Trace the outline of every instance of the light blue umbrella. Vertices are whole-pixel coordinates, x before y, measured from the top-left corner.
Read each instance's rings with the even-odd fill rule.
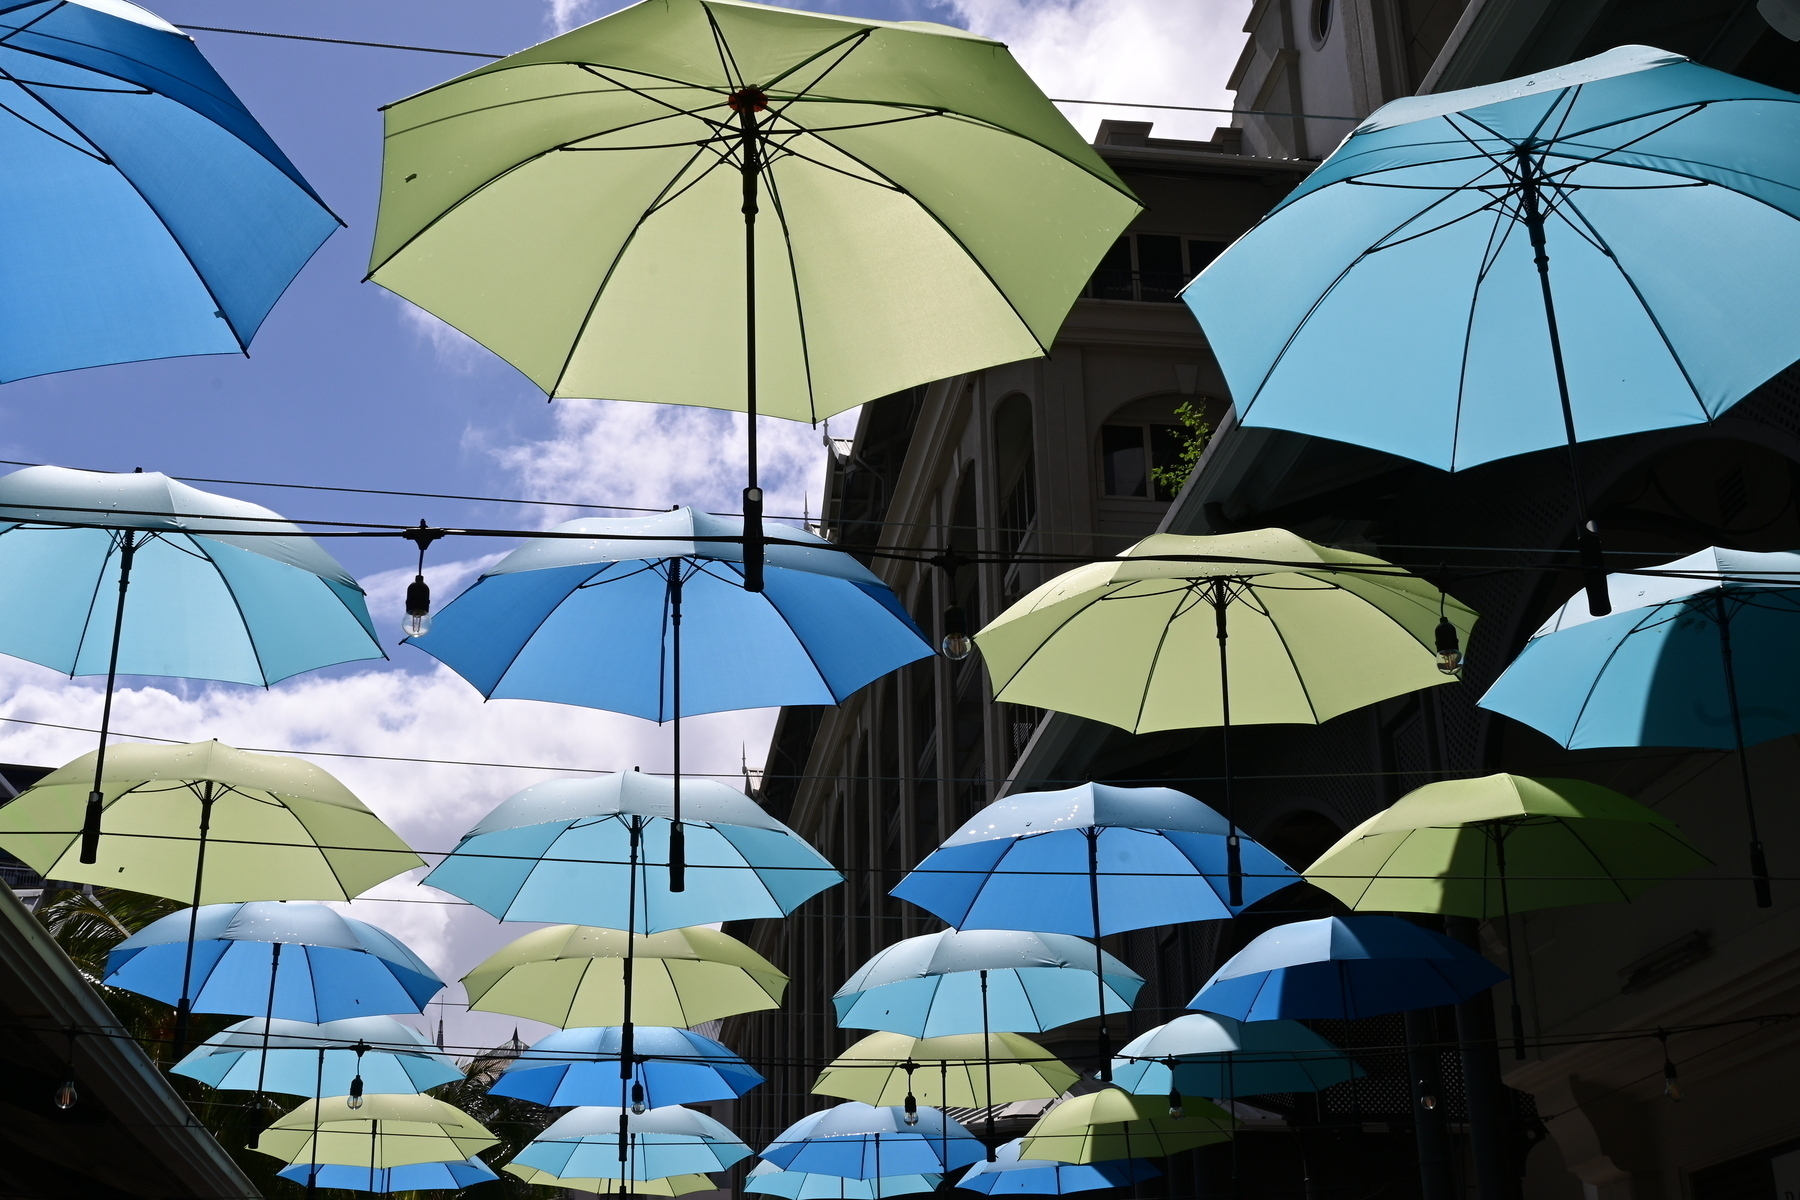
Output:
[[[1208,1013],[1189,1013],[1143,1033],[1123,1047],[1114,1061],[1113,1081],[1132,1093],[1202,1096],[1216,1098],[1316,1091],[1367,1074],[1340,1049],[1296,1020],[1264,1020],[1245,1023],[1231,1017]]]
[[[514,1161],[560,1177],[650,1179],[683,1174],[701,1174],[725,1169],[751,1154],[750,1149],[720,1122],[694,1110],[676,1106],[650,1109],[639,1115],[617,1106],[576,1107],[557,1119],[516,1155]]]
[[[768,544],[764,589],[747,592],[743,574],[743,521],[683,509],[643,518],[585,518],[555,526],[559,538],[537,539],[510,553],[447,606],[424,636],[405,639],[447,664],[490,698],[521,698],[592,707],[672,723],[675,780],[670,889],[683,890],[683,853],[680,718],[712,712],[790,705],[835,704],[882,675],[933,653],[925,637],[886,584],[831,543],[799,530],[784,530],[786,545]]]
[[[764,1078],[727,1047],[708,1037],[680,1027],[638,1026],[634,1028],[632,1076],[622,1079],[619,1068],[624,1031],[621,1027],[580,1027],[554,1031],[512,1060],[489,1089],[489,1094],[524,1099],[551,1107],[603,1105],[659,1107],[740,1097],[764,1082]]]
[[[1570,749],[1637,746],[1685,746],[1736,750],[1749,825],[1751,873],[1759,907],[1773,903],[1766,859],[1758,831],[1745,746],[1800,732],[1800,584],[1800,553],[1750,553],[1713,547],[1653,569],[1656,574],[1621,574],[1607,577],[1614,615],[1592,620],[1583,604],[1567,603],[1548,619],[1478,704],[1529,725]]]
[[[313,1098],[365,1093],[417,1093],[464,1078],[464,1073],[420,1032],[388,1015],[342,1019],[323,1023],[256,1017],[236,1023],[209,1038],[169,1070],[222,1090],[269,1092]]]
[[[1022,1139],[1015,1139],[997,1147],[995,1160],[977,1162],[957,1183],[956,1187],[991,1195],[1053,1195],[1125,1186],[1160,1176],[1161,1172],[1147,1160],[1137,1158],[1081,1164],[1019,1159]]]
[[[306,1186],[316,1171],[316,1187],[378,1193],[460,1189],[499,1178],[481,1159],[473,1157],[464,1161],[424,1163],[387,1168],[374,1168],[345,1165],[297,1163],[278,1172],[280,1177]]]
[[[241,1015],[255,1013],[309,1022],[420,1011],[445,985],[422,960],[390,934],[317,903],[249,902],[200,906],[192,949],[190,1011]],[[184,997],[190,913],[181,909],[144,927],[111,950],[103,982],[174,1005]]]
[[[742,1188],[744,1192],[782,1197],[786,1200],[880,1200],[889,1197],[935,1191],[945,1176],[935,1173],[889,1176],[868,1180],[783,1170],[772,1163],[761,1162],[749,1172]]]
[[[1800,328],[1786,316],[1800,306],[1800,200],[1800,97],[1651,48],[1625,45],[1580,62],[1477,88],[1395,100],[1379,109],[1271,213],[1206,269],[1183,293],[1217,352],[1242,422],[1364,445],[1452,470],[1524,452],[1667,427],[1706,423],[1800,356]],[[1576,513],[1592,602],[1604,613],[1598,539],[1588,533],[1579,485]]]
[[[967,1129],[935,1108],[918,1105],[911,1125],[902,1107],[875,1107],[853,1100],[804,1117],[791,1125],[760,1153],[763,1159],[785,1170],[868,1180],[896,1175],[943,1173],[986,1157],[983,1145]]]
[[[9,305],[0,327],[0,381],[110,363],[245,350],[282,291],[339,223],[184,33],[148,11],[120,0],[42,0],[7,6],[0,16],[0,101],[10,117],[0,127],[0,158],[7,163],[0,199]]]
[[[1483,957],[1445,935],[1392,916],[1357,915],[1288,923],[1262,933],[1218,969],[1188,1007],[1249,1022],[1299,1018],[1354,1018],[1455,1004],[1482,992],[1508,977]]]
[[[502,803],[478,823],[422,882],[470,901],[501,920],[582,924],[650,933],[723,920],[782,916],[843,878],[808,843],[735,788],[708,779],[683,782],[687,869],[685,890],[673,893],[668,886],[668,841],[673,809],[673,781],[632,771],[591,779],[551,780],[528,787]]]
[[[878,952],[840,988],[833,998],[839,1027],[884,1030],[921,1038],[992,1031],[1039,1032],[1100,1015],[1101,991],[1111,1012],[1129,1010],[1145,980],[1116,958],[1101,951],[1099,991],[1095,979],[1096,949],[1091,943],[1067,934],[976,929],[944,931],[907,939]]]

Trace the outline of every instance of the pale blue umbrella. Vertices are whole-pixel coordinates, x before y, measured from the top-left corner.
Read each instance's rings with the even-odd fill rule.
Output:
[[[725,1169],[752,1153],[728,1128],[704,1114],[679,1106],[652,1108],[639,1115],[615,1106],[576,1107],[558,1118],[516,1155],[514,1161],[559,1177],[647,1179],[686,1174],[702,1174]]]
[[[804,1117],[791,1125],[760,1153],[763,1159],[785,1170],[867,1180],[895,1175],[943,1173],[984,1158],[984,1146],[967,1129],[937,1109],[921,1105],[910,1113],[897,1106],[876,1107],[853,1100]]]
[[[344,1018],[323,1023],[259,1017],[237,1022],[204,1041],[170,1070],[218,1089],[269,1092],[313,1098],[366,1093],[418,1093],[466,1077],[450,1057],[437,1049],[422,1033],[390,1016]]]
[[[337,1164],[295,1164],[278,1171],[279,1177],[311,1187],[371,1192],[380,1194],[429,1190],[456,1190],[497,1179],[497,1175],[479,1158],[473,1157],[464,1161],[424,1163],[387,1168],[374,1168]]]
[[[957,1183],[956,1187],[991,1195],[1054,1195],[1127,1186],[1160,1176],[1161,1172],[1147,1160],[1135,1158],[1080,1164],[1035,1159],[1022,1161],[1019,1156],[1023,1139],[1015,1139],[997,1147],[995,1160],[976,1162]]]
[[[791,1200],[881,1200],[888,1197],[936,1191],[945,1176],[934,1173],[888,1176],[867,1180],[804,1172],[786,1171],[768,1162],[761,1162],[749,1172],[742,1189],[746,1193],[771,1195]]]
[[[623,1027],[579,1027],[554,1031],[510,1061],[488,1094],[529,1100],[550,1107],[615,1104],[636,1109],[736,1098],[762,1084],[765,1078],[725,1045],[688,1029],[640,1025],[634,1030],[629,1078],[621,1078],[620,1058],[627,1053]]]
[[[1184,1015],[1139,1035],[1120,1050],[1113,1063],[1113,1082],[1136,1094],[1168,1094],[1177,1108],[1180,1096],[1230,1097],[1319,1091],[1367,1073],[1337,1047],[1294,1019],[1245,1022],[1213,1013],[1197,1012]]]

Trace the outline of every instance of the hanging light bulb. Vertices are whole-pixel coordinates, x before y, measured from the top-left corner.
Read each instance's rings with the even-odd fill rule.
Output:
[[[364,1103],[364,1082],[360,1072],[352,1079],[346,1101],[346,1107],[353,1111],[361,1109]]]
[[[67,1110],[75,1106],[79,1098],[77,1087],[73,1078],[67,1078],[55,1090],[53,1097],[53,1102],[58,1109]]]
[[[631,1095],[630,1110],[633,1115],[642,1115],[647,1111],[646,1096],[642,1082],[634,1082],[631,1089]]]
[[[1183,1097],[1178,1087],[1172,1085],[1168,1098],[1168,1112],[1171,1119],[1179,1120],[1184,1118],[1185,1112]]]
[[[1434,1111],[1438,1100],[1434,1094],[1421,1094],[1420,1100],[1422,1107],[1429,1111]]]
[[[911,1126],[916,1125],[919,1120],[917,1099],[914,1094],[909,1091],[905,1097],[903,1112],[903,1120],[906,1125]]]
[[[1664,1053],[1663,1072],[1663,1092],[1666,1098],[1673,1102],[1680,1102],[1681,1092],[1676,1065],[1668,1054],[1666,1033],[1658,1032],[1658,1037]]]
[[[1458,632],[1454,624],[1445,616],[1441,616],[1435,631],[1435,644],[1438,656],[1437,669],[1448,675],[1458,675],[1462,669],[1463,659]]]
[[[444,531],[429,528],[422,519],[417,528],[408,530],[401,535],[416,544],[419,550],[417,571],[414,581],[408,585],[405,597],[405,618],[402,625],[403,635],[408,638],[423,637],[431,629],[431,592],[423,574],[425,550],[431,543],[444,535]]]
[[[952,661],[962,661],[968,658],[974,649],[974,643],[969,633],[966,615],[960,605],[952,605],[944,612],[943,623],[944,633],[940,642],[940,650],[944,657]]]

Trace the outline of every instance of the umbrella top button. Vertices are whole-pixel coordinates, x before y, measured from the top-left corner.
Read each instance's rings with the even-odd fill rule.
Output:
[[[769,99],[766,93],[756,88],[744,88],[731,93],[726,100],[732,111],[740,113],[765,111],[768,107]]]

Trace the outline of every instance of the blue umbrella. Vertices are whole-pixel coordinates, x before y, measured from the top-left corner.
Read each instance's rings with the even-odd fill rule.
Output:
[[[958,1181],[956,1187],[992,1195],[1026,1194],[1052,1195],[1125,1186],[1160,1176],[1161,1172],[1145,1159],[1125,1159],[1083,1164],[1019,1159],[1022,1139],[1015,1139],[997,1147],[995,1160],[978,1162]]]
[[[1800,97],[1642,46],[1623,46],[1581,62],[1474,89],[1400,99],[1377,110],[1276,209],[1210,266],[1184,293],[1217,352],[1242,422],[1365,445],[1448,469],[1562,445],[1630,433],[1707,422],[1800,356],[1800,329],[1786,317],[1800,301],[1800,162],[1788,149],[1800,138]],[[1589,532],[1576,463],[1579,542],[1595,612],[1605,612],[1598,539]]]
[[[8,290],[15,299],[0,327],[0,381],[110,363],[199,354],[243,352],[289,282],[339,223],[185,34],[143,8],[116,0],[40,0],[7,6],[0,18],[0,99],[10,117],[0,131],[7,184],[0,191],[0,227],[6,230]]]
[[[1759,907],[1772,905],[1766,859],[1758,831],[1745,746],[1800,732],[1800,694],[1792,683],[1800,671],[1800,553],[1756,553],[1710,548],[1650,570],[1656,573],[1608,576],[1614,615],[1591,620],[1583,605],[1564,604],[1534,635],[1478,704],[1529,725],[1570,749],[1631,746],[1687,746],[1736,750],[1749,825],[1751,873]]]
[[[582,924],[650,933],[729,919],[783,916],[813,895],[841,881],[842,876],[806,842],[737,789],[709,780],[683,781],[687,851],[686,890],[668,890],[668,842],[675,785],[669,780],[632,771],[593,779],[560,779],[533,785],[506,800],[479,822],[422,882],[470,901],[501,920]]]
[[[1113,1081],[1134,1094],[1169,1094],[1175,1107],[1181,1095],[1228,1097],[1316,1091],[1367,1074],[1336,1046],[1295,1020],[1261,1020],[1247,1023],[1212,1013],[1189,1013],[1143,1033],[1123,1047],[1114,1061]]]
[[[752,593],[743,587],[743,521],[684,509],[644,518],[586,518],[557,525],[553,532],[574,536],[535,540],[504,558],[447,606],[426,634],[406,640],[441,660],[490,698],[534,699],[603,709],[672,723],[675,778],[670,888],[684,887],[680,718],[704,713],[785,705],[836,704],[869,682],[933,651],[889,587],[849,556],[807,532],[785,530],[786,545],[768,545],[765,587]]]
[[[365,1093],[417,1093],[464,1078],[464,1073],[420,1032],[390,1016],[372,1016],[317,1023],[257,1017],[236,1023],[209,1038],[169,1070],[219,1089],[269,1092],[313,1098]]]
[[[623,1080],[618,1069],[624,1032],[620,1027],[571,1028],[550,1033],[508,1064],[488,1093],[528,1100],[551,1107],[615,1104],[657,1108],[693,1102],[735,1099],[763,1083],[764,1078],[727,1047],[706,1036],[682,1028],[639,1026],[634,1031],[632,1075]]]
[[[784,1130],[761,1154],[763,1159],[785,1170],[863,1179],[912,1174],[942,1173],[984,1158],[984,1146],[964,1127],[935,1108],[918,1106],[911,1125],[902,1107],[874,1107],[854,1100],[804,1117]]]
[[[197,915],[194,942],[188,942],[190,914],[184,909],[161,918],[121,942],[110,953],[104,983],[174,1004],[188,998],[190,1011],[233,1014],[260,1013],[302,1021],[331,1021],[346,1017],[420,1011],[445,985],[426,964],[394,937],[375,927],[316,903],[251,902],[202,906]],[[191,984],[183,987],[191,947]]]
[[[935,1173],[889,1176],[868,1180],[801,1172],[785,1171],[771,1163],[761,1162],[749,1172],[742,1188],[743,1192],[783,1197],[787,1200],[882,1200],[887,1197],[936,1191],[944,1176]]]
[[[560,1117],[515,1156],[514,1161],[559,1177],[650,1179],[723,1170],[752,1153],[727,1127],[700,1112],[677,1106],[650,1109],[639,1115],[620,1107],[590,1106],[574,1108]]]
[[[1240,839],[1242,904],[1234,908],[1221,894],[1229,889],[1228,824],[1217,812],[1184,793],[1161,787],[1126,788],[1090,783],[1062,790],[1011,794],[985,807],[902,880],[890,893],[924,907],[956,928],[1021,929],[1099,936],[1146,927],[1224,918],[1301,878],[1291,868],[1249,838]],[[1096,959],[1097,1008],[1106,1013],[1103,960]],[[1102,1021],[1103,1078],[1110,1078],[1110,1050]]]
[[[1189,1007],[1250,1022],[1297,1018],[1354,1018],[1454,1004],[1478,994],[1508,977],[1482,956],[1446,936],[1395,917],[1357,915],[1289,923],[1264,932],[1224,964],[1190,1002]]]
[[[473,1157],[464,1161],[424,1163],[387,1168],[374,1168],[345,1165],[298,1163],[278,1171],[279,1177],[305,1185],[312,1184],[320,1188],[385,1193],[440,1189],[459,1189],[499,1178],[481,1159]]]
[[[1004,930],[949,930],[907,939],[876,953],[832,997],[839,1027],[883,1030],[919,1037],[999,1031],[1040,1032],[1101,1014],[1094,975],[1096,948],[1090,943],[1072,935]],[[1145,980],[1116,958],[1101,951],[1099,989],[1110,1012],[1129,1010]]]

